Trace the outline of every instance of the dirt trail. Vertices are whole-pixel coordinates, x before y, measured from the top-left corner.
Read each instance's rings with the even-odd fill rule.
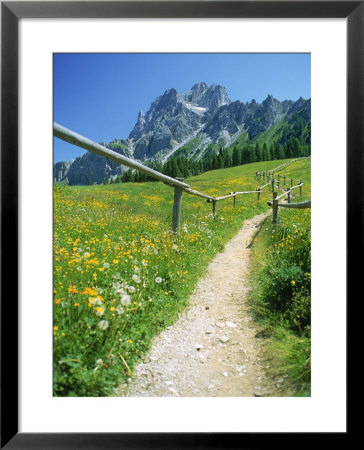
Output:
[[[251,250],[248,246],[262,221],[271,212],[267,212],[245,221],[240,231],[211,262],[204,277],[200,280],[190,300],[190,305],[175,324],[169,327],[154,339],[152,347],[140,364],[136,366],[134,376],[128,383],[121,386],[115,392],[115,396],[128,396],[163,397],[168,396],[199,397],[278,396],[290,395],[287,391],[284,379],[273,379],[269,374],[269,362],[262,352],[262,339],[256,336],[260,330],[249,315],[246,300],[248,291],[247,280]]]

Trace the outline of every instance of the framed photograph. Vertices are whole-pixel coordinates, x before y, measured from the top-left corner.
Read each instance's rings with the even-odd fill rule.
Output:
[[[1,90],[2,94],[1,133],[1,448],[250,448],[284,433],[309,439],[310,433],[335,433],[337,439],[347,438],[347,303],[361,267],[355,263],[362,235],[363,103],[363,75],[364,7],[362,2],[189,1],[35,2],[1,1]],[[235,166],[266,161],[271,171],[277,170],[277,159],[301,158],[303,172],[312,163],[312,182],[309,197],[301,181],[287,178],[257,169],[254,178],[273,191],[273,223],[277,218],[277,189],[290,198],[292,188],[305,197],[298,207],[312,206],[312,267],[300,261],[300,269],[289,271],[290,295],[312,298],[312,316],[302,302],[281,316],[299,330],[302,339],[295,341],[298,359],[305,339],[312,336],[312,347],[308,347],[312,385],[302,376],[299,389],[283,391],[284,378],[271,376],[270,389],[260,388],[264,373],[252,380],[252,390],[241,396],[233,390],[221,394],[218,376],[198,381],[206,387],[195,394],[181,393],[163,372],[160,376],[165,394],[145,394],[145,384],[135,387],[137,394],[125,395],[135,354],[145,350],[136,342],[172,324],[183,310],[173,304],[180,300],[198,257],[191,251],[194,263],[178,265],[179,257],[200,245],[199,260],[202,266],[210,244],[198,242],[200,230],[222,239],[216,226],[200,222],[194,234],[192,221],[179,223],[182,191],[204,198],[203,217],[235,226],[229,214],[238,212],[240,193],[232,185]],[[128,202],[131,191],[143,201],[144,207],[157,211],[162,201],[170,208],[172,234],[161,234],[157,246],[148,230],[138,231],[142,213],[134,214]],[[238,365],[231,350],[224,354],[225,344],[234,340],[234,311],[221,322],[217,316],[203,339],[218,331],[218,361],[233,361],[236,378],[248,378],[245,365]],[[230,186],[228,213],[220,207],[221,194],[203,178],[204,171],[228,169],[224,186]],[[104,130],[118,130],[118,120],[132,124],[123,136],[105,136],[106,144],[96,129],[101,122]],[[149,175],[164,181],[163,192],[140,190]],[[194,340],[194,352],[198,365],[206,364],[203,342]],[[82,158],[86,149],[113,160],[101,167],[95,158]],[[140,240],[123,245],[124,230],[133,229]],[[201,207],[185,199],[182,208],[197,217]],[[256,100],[252,94],[254,83],[270,90]],[[200,189],[188,184],[188,176],[201,176]],[[62,139],[83,148],[80,153],[59,144]],[[131,216],[124,222],[110,218],[121,211]],[[163,228],[156,215],[148,217],[155,230]],[[115,389],[115,370],[122,372],[120,389]],[[164,305],[174,311],[169,319],[161,316]],[[219,368],[222,377],[232,380],[230,369]],[[128,194],[119,183],[135,181]],[[143,111],[133,116],[137,97]],[[301,87],[283,98],[289,85]],[[181,293],[172,294],[175,275]],[[105,227],[105,220],[113,221],[118,230]],[[147,321],[136,323],[134,309]],[[140,162],[149,167],[136,176]],[[225,270],[224,279],[228,286],[231,271]],[[250,345],[262,336],[255,330]],[[169,262],[174,264],[176,273],[172,277]],[[158,264],[164,251],[166,265]],[[110,291],[99,280],[108,279]],[[185,242],[178,233],[193,237]],[[146,384],[150,367],[144,366]],[[206,293],[205,310],[211,309]],[[193,164],[191,155],[201,152]],[[231,79],[229,87],[218,84]],[[68,183],[76,188],[71,196]]]

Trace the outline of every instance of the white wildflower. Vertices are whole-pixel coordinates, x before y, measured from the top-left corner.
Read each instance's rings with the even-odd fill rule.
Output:
[[[121,297],[120,301],[122,305],[126,306],[130,304],[131,300],[130,296],[126,294],[125,294]]]
[[[134,274],[132,277],[132,280],[137,283],[140,283],[141,281],[140,277],[138,275]]]
[[[106,320],[102,320],[98,323],[98,327],[103,330],[106,330],[108,328],[109,324],[110,323]]]
[[[136,291],[135,287],[133,286],[129,286],[128,288],[128,292],[132,294]]]
[[[119,315],[123,314],[125,310],[120,306],[119,306],[115,309],[116,311]]]
[[[107,269],[110,267],[110,264],[106,262],[106,263],[103,264],[103,266],[106,270]]]
[[[102,365],[103,364],[103,360],[102,359],[98,359],[96,362],[97,365]]]
[[[156,277],[155,279],[155,283],[159,284],[163,281],[161,277]]]
[[[136,267],[135,268],[134,270],[135,274],[140,274],[140,268]]]

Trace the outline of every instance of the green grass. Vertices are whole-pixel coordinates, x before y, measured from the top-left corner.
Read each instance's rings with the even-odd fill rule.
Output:
[[[251,278],[252,289],[250,303],[256,320],[264,327],[267,338],[267,351],[271,356],[274,362],[272,372],[278,375],[287,375],[298,396],[310,396],[310,368],[311,337],[311,251],[310,239],[311,227],[311,210],[288,209],[280,208],[278,224],[274,227],[271,220],[266,221],[254,242],[253,268]],[[302,197],[299,197],[299,189],[296,195],[295,202],[303,201],[310,198],[310,159],[295,162],[281,172],[295,179],[301,179],[305,181]]]
[[[240,228],[242,221],[268,209],[267,201],[272,195],[267,189],[258,203],[256,195],[239,196],[235,210],[232,199],[217,203],[217,217],[212,217],[212,205],[200,198],[183,194],[181,226],[179,237],[170,231],[174,190],[161,183],[126,183],[122,184],[83,186],[65,186],[56,184],[54,188],[54,396],[110,396],[115,387],[129,377],[135,365],[149,348],[153,337],[167,326],[173,323],[188,303],[188,298],[213,257]],[[236,190],[253,190],[263,183],[255,178],[256,171],[273,169],[285,161],[269,161],[209,172],[186,180],[192,188],[213,196],[220,196]]]

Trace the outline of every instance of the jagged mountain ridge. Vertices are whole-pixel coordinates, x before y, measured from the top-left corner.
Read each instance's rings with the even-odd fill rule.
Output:
[[[260,104],[253,100],[249,102],[231,101],[225,87],[214,84],[210,86],[203,82],[199,82],[182,95],[174,88],[166,90],[163,94],[154,100],[146,114],[140,111],[135,125],[126,140],[116,139],[105,146],[119,153],[142,162],[154,159],[166,160],[181,148],[188,145],[190,158],[200,158],[212,143],[222,147],[230,146],[242,133],[246,133],[248,139],[252,139],[272,127],[276,126],[284,119],[289,125],[299,117],[306,121],[310,121],[311,114],[310,101],[302,98],[296,101],[288,100],[281,102],[270,95]],[[104,179],[121,174],[125,167],[89,152],[71,162],[62,162],[54,164],[54,180],[76,185],[101,183]]]

